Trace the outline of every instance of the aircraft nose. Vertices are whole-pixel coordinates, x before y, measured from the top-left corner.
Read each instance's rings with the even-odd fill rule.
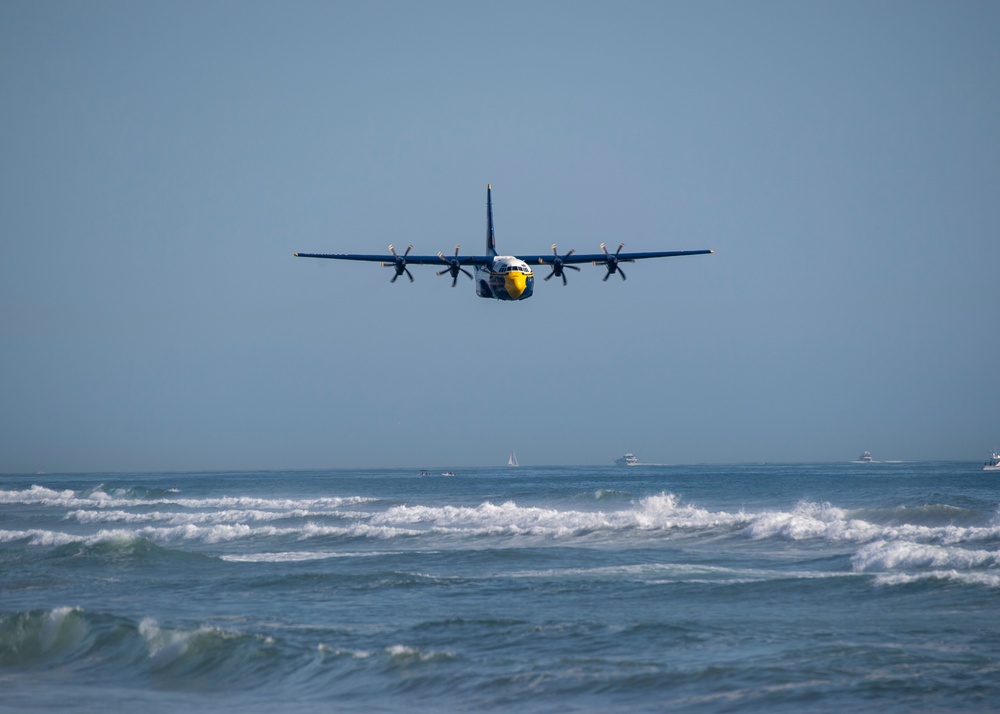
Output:
[[[510,297],[516,299],[522,295],[526,287],[526,277],[524,273],[516,272],[507,274],[506,286],[505,286]]]

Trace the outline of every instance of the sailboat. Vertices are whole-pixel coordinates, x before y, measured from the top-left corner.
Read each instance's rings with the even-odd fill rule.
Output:
[[[519,465],[515,452],[511,450],[508,461],[508,467],[518,467]]]

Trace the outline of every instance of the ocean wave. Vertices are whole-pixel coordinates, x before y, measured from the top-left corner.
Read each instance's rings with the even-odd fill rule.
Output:
[[[663,492],[631,503],[627,509],[594,511],[522,506],[512,501],[500,503],[487,502],[474,506],[424,506],[398,505],[371,516],[371,524],[473,535],[528,535],[561,538],[616,531],[702,533],[709,531],[740,534],[753,540],[776,538],[796,541],[813,540],[837,543],[861,544],[882,540],[907,540],[947,545],[1000,540],[1000,526],[995,518],[990,525],[926,525],[896,522],[886,524],[866,520],[854,512],[826,503],[800,502],[791,511],[734,512],[714,511],[683,503],[677,495]],[[952,514],[948,508],[936,507],[914,510],[923,521],[931,514]],[[896,511],[897,517],[908,512]]]
[[[27,531],[0,531],[0,543],[12,543],[21,542],[29,546],[52,548],[48,557],[55,558],[89,559],[95,562],[113,563],[117,565],[170,562],[192,562],[204,559],[211,560],[210,556],[184,550],[165,547],[142,535],[126,531],[104,531],[89,536],[41,530]]]
[[[36,529],[16,531],[10,530],[0,530],[0,542],[15,542],[22,541],[30,545],[48,547],[75,544],[89,546],[109,542],[127,543],[139,540],[147,540],[162,544],[193,541],[209,544],[218,544],[257,538],[276,538],[285,537],[301,540],[324,538],[351,538],[390,539],[399,537],[420,535],[424,531],[381,525],[371,525],[364,523],[356,523],[344,526],[326,526],[310,523],[295,527],[260,526],[255,527],[242,523],[234,523],[208,526],[201,526],[190,524],[167,527],[148,526],[135,529],[103,529],[95,533],[84,535],[73,533]]]
[[[919,573],[884,573],[877,575],[874,582],[879,586],[896,586],[930,582],[953,583],[963,585],[982,586],[995,589],[1000,588],[1000,573],[971,571],[948,570],[936,570]]]
[[[760,513],[754,516],[746,531],[751,538],[758,539],[778,537],[796,541],[814,539],[834,542],[865,543],[881,540],[906,540],[930,543],[951,544],[1000,540],[1000,527],[995,518],[991,524],[983,526],[965,526],[949,524],[935,525],[925,525],[908,523],[877,523],[858,517],[854,512],[827,504],[817,504],[803,500],[790,512],[777,511]],[[894,513],[898,515],[906,513],[906,509],[895,509]],[[923,516],[928,513],[928,509],[916,509]],[[940,512],[941,506],[935,506],[932,510]]]
[[[630,498],[632,496],[629,492],[616,489],[600,489],[595,492],[594,497],[597,500],[606,500],[626,498]]]
[[[394,664],[404,666],[416,662],[427,662],[439,660],[449,660],[454,658],[454,654],[447,651],[424,650],[418,647],[397,644],[387,647],[384,651],[391,658]]]
[[[14,504],[56,506],[68,508],[119,508],[165,504],[194,509],[251,509],[277,511],[309,510],[330,511],[349,506],[377,502],[377,498],[359,496],[347,497],[326,497],[311,499],[279,499],[239,496],[227,497],[181,498],[175,489],[136,489],[132,488],[112,489],[102,485],[82,494],[70,489],[58,491],[41,486],[34,485],[24,490],[0,490],[0,504]],[[141,491],[150,497],[136,497]]]
[[[0,616],[0,665],[21,668],[46,667],[69,667],[90,670],[105,668],[119,676],[128,669],[161,678],[167,676],[219,686],[236,681],[249,685],[259,682],[278,655],[274,640],[268,636],[236,632],[213,627],[181,628],[162,627],[152,618],[145,618],[137,623],[131,619],[87,611],[76,607],[59,607],[47,611],[37,610]]]
[[[352,511],[295,509],[282,511],[258,510],[228,510],[189,512],[159,511],[145,512],[136,512],[121,510],[95,510],[77,509],[66,514],[65,518],[86,524],[118,522],[131,524],[163,522],[168,525],[182,526],[191,525],[237,523],[246,521],[251,522],[263,522],[283,520],[318,518],[331,518],[352,519],[367,518],[369,514]]]
[[[359,649],[325,641],[320,632],[314,641],[283,642],[274,635],[210,626],[177,627],[164,625],[154,617],[131,618],[89,611],[71,606],[0,615],[0,667],[17,669],[22,672],[37,670],[56,677],[71,676],[152,682],[158,688],[208,691],[265,688],[290,679],[317,678],[323,683],[343,672],[343,661],[364,662],[364,667],[388,673],[455,659],[456,655],[448,649],[413,645],[399,642],[374,649]]]
[[[74,490],[56,491],[36,484],[27,489],[19,491],[0,490],[0,503],[19,504],[64,504],[77,498]]]
[[[394,507],[372,517],[372,523],[418,525],[435,530],[462,531],[479,535],[515,535],[524,534],[557,537],[565,537],[604,531],[633,530],[667,530],[681,528],[705,529],[744,523],[747,519],[746,515],[714,512],[688,505],[680,505],[678,497],[673,494],[663,493],[658,495],[646,497],[630,508],[617,511],[581,511],[519,506],[513,500],[501,503],[486,502],[474,507],[443,506],[437,507],[403,505]]]
[[[509,577],[523,579],[549,579],[621,582],[625,581],[640,582],[652,585],[685,583],[692,584],[729,585],[781,581],[821,580],[833,578],[856,577],[855,573],[822,571],[790,570],[767,568],[739,568],[683,563],[643,563],[635,564],[581,568],[563,568],[528,570],[511,573]]]
[[[864,546],[856,552],[852,558],[852,567],[857,572],[866,572],[876,570],[894,570],[904,568],[929,568],[964,569],[997,567],[1000,563],[1000,551],[977,550],[905,541],[890,541],[880,540]]]
[[[87,656],[107,632],[107,624],[93,626],[78,607],[59,607],[48,611],[34,611],[11,614],[0,614],[0,665],[11,667],[25,667],[41,664],[49,664],[82,659]]]
[[[403,503],[380,510],[381,499],[358,496],[303,499],[280,499],[244,497],[130,499],[134,489],[112,489],[102,486],[82,495],[72,490],[57,491],[35,484],[29,489],[0,491],[0,503],[57,505],[65,510],[61,519],[103,529],[85,535],[42,529],[0,531],[0,542],[22,541],[41,546],[144,537],[158,543],[192,541],[214,544],[261,538],[320,539],[386,539],[441,535],[472,537],[534,537],[562,539],[630,532],[652,535],[747,537],[752,540],[778,539],[860,545],[880,541],[902,541],[941,545],[1000,542],[1000,513],[988,518],[961,507],[938,503],[923,506],[851,510],[828,503],[801,501],[789,510],[737,511],[712,510],[683,502],[676,494],[665,492],[625,502],[626,493],[609,488],[594,493],[594,500],[604,508],[567,508],[488,501],[473,505],[420,505]]]
[[[367,551],[363,552],[349,551],[291,551],[287,552],[275,552],[240,554],[229,554],[220,556],[221,560],[230,562],[253,563],[268,563],[299,562],[337,558],[377,557],[391,555],[397,555],[402,551]]]
[[[871,508],[859,509],[853,512],[854,517],[870,522],[886,525],[922,525],[929,526],[960,525],[971,526],[984,525],[980,511],[944,503],[930,503],[917,506],[903,505],[891,508]],[[997,522],[996,513],[985,525]]]
[[[828,504],[818,504],[802,500],[792,511],[768,511],[755,515],[746,530],[747,535],[754,539],[778,537],[794,540],[819,539],[835,541],[866,541],[877,537],[881,527],[865,521],[849,518],[848,511]]]

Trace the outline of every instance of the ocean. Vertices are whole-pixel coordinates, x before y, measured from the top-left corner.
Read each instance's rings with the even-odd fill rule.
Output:
[[[738,712],[937,712],[1000,711],[1000,475],[981,471],[981,463],[941,462],[455,469],[452,477],[417,469],[210,473],[13,474],[0,477],[0,711],[6,712]]]

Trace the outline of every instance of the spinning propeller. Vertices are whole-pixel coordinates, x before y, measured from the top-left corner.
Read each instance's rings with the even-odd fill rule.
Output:
[[[437,272],[437,275],[443,275],[449,272],[453,278],[452,287],[456,286],[459,273],[463,273],[471,279],[474,279],[472,274],[467,270],[461,267],[461,260],[458,258],[460,245],[456,245],[455,250],[455,255],[452,259],[447,257],[441,252],[438,253],[438,257],[450,266],[442,271]]]
[[[408,246],[402,256],[397,255],[394,249],[394,246],[390,244],[388,248],[394,258],[394,262],[392,266],[395,270],[395,274],[390,282],[394,283],[398,277],[405,272],[411,283],[415,280],[406,266],[406,257],[412,248],[412,244]]]
[[[607,272],[603,279],[605,282],[615,271],[619,273],[623,281],[627,279],[625,274],[619,264],[618,255],[625,244],[621,242],[614,254],[609,253],[603,242],[600,246],[605,255],[604,262],[607,268]]]
[[[554,276],[562,278],[563,285],[567,285],[567,280],[563,270],[567,268],[577,271],[581,269],[572,265],[564,265],[563,260],[574,253],[575,249],[569,250],[564,256],[560,257],[557,252],[556,244],[552,244],[552,250],[555,257],[552,263],[552,270],[549,275],[543,279],[547,281]]]

